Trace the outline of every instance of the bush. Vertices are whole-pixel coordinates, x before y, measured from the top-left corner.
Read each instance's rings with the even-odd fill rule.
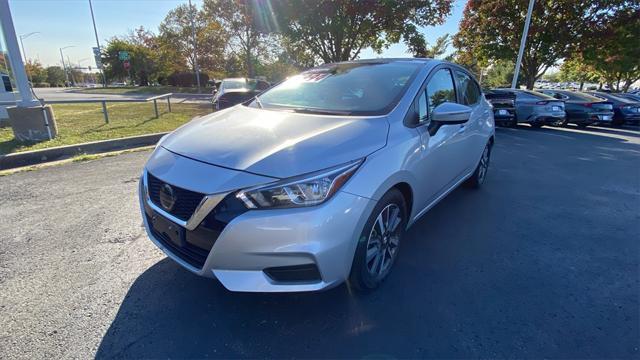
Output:
[[[168,77],[167,81],[168,85],[180,87],[191,87],[196,86],[197,82],[196,75],[195,73],[173,73]],[[209,79],[208,75],[204,73],[200,73],[200,80],[201,86],[206,86]]]
[[[32,86],[34,87],[39,88],[46,88],[50,87],[50,84],[46,82],[42,82],[40,83],[36,83]]]

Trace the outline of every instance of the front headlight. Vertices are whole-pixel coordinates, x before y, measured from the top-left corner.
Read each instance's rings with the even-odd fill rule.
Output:
[[[316,205],[322,203],[331,197],[354,173],[364,160],[364,158],[356,161],[316,172],[282,180],[270,184],[239,191],[236,195],[244,204],[248,209],[283,208],[302,207]]]

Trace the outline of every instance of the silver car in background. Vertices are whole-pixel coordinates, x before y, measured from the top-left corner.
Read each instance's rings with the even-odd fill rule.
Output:
[[[563,101],[541,93],[529,90],[513,89],[492,89],[491,92],[498,94],[511,94],[515,95],[515,111],[516,123],[523,123],[528,124],[532,127],[539,128],[545,125],[560,125],[564,123],[566,118],[565,105]]]
[[[473,77],[464,68],[441,61],[422,59],[377,59],[324,65],[299,74],[257,96],[253,101],[195,119],[162,139],[145,166],[140,183],[140,203],[145,226],[151,240],[171,258],[194,274],[217,278],[229,291],[280,292],[321,290],[348,281],[353,287],[364,290],[376,288],[387,276],[398,256],[400,244],[406,229],[461,183],[478,188],[486,178],[494,135],[493,111]]]

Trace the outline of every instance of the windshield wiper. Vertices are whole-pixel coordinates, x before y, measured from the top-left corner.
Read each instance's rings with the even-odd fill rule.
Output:
[[[353,113],[349,111],[331,110],[326,110],[314,108],[308,108],[298,107],[296,108],[292,108],[288,109],[290,110],[297,113],[317,114],[332,115],[350,115]]]

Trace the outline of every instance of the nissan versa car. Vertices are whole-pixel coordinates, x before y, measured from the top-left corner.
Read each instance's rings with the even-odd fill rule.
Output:
[[[377,59],[324,65],[292,77],[247,102],[193,120],[162,139],[145,166],[140,183],[140,200],[144,224],[151,240],[171,258],[195,274],[217,278],[228,290],[255,292],[313,291],[328,288],[347,281],[354,287],[364,290],[376,288],[387,276],[397,258],[405,230],[462,182],[477,188],[485,181],[494,137],[493,111],[473,77],[464,68],[441,61],[422,59]]]

